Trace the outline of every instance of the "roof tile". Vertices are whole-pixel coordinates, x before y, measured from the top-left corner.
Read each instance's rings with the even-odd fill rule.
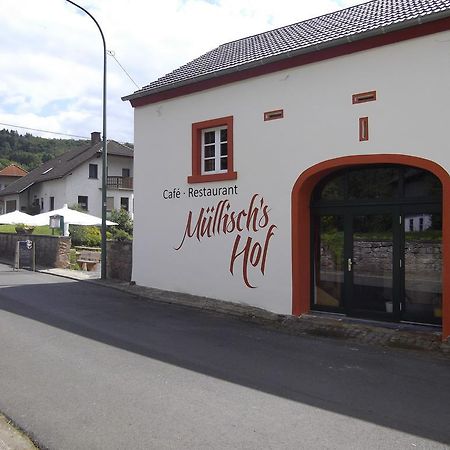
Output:
[[[28,172],[19,166],[15,164],[10,164],[12,165],[7,166],[1,170],[0,171],[0,176],[20,177],[25,176]]]
[[[153,82],[123,99],[128,100],[171,88],[179,84],[194,82],[199,78],[206,78],[211,77],[218,72],[249,64],[286,53],[313,50],[319,45],[331,44],[335,41],[349,37],[356,37],[370,31],[403,23],[406,28],[409,21],[427,16],[431,20],[433,15],[446,11],[450,12],[450,0],[376,0],[262,33],[234,41],[221,45]]]

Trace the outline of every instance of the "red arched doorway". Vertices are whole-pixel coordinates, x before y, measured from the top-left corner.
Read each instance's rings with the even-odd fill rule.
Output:
[[[309,168],[301,174],[294,185],[292,192],[292,283],[293,291],[292,314],[299,315],[310,311],[311,287],[310,239],[311,221],[310,203],[312,192],[319,181],[334,171],[354,166],[360,166],[372,164],[396,164],[419,168],[431,172],[442,182],[442,246],[443,250],[442,261],[442,333],[443,339],[450,337],[450,253],[447,249],[450,237],[450,176],[441,166],[423,158],[397,154],[381,154],[377,155],[361,155],[342,157],[325,161]]]

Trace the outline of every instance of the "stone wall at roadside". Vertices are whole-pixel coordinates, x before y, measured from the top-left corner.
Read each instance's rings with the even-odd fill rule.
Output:
[[[0,233],[0,261],[7,263],[14,264],[16,247],[17,241],[30,240],[34,242],[35,248],[36,264],[38,267],[53,268],[69,268],[70,264],[69,259],[69,253],[71,246],[71,242],[70,237],[54,236],[46,236],[26,234],[6,233]]]
[[[107,241],[107,279],[116,279],[124,281],[131,281],[132,269],[132,241]]]

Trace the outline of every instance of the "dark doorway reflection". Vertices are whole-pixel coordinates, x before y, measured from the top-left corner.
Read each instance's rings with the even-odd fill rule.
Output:
[[[344,236],[343,217],[339,215],[325,215],[320,217],[316,230],[315,237],[315,249],[316,255],[315,259],[316,263],[314,273],[314,282],[315,286],[314,295],[314,304],[321,306],[327,306],[333,308],[338,308],[342,306],[343,287],[344,279],[344,267],[343,263],[344,253]]]

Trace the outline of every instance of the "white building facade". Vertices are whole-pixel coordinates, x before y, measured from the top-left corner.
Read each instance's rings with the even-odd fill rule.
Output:
[[[251,305],[282,314],[302,314],[312,310],[337,312],[353,316],[441,325],[444,339],[450,335],[450,271],[449,226],[450,158],[448,139],[444,133],[450,112],[450,4],[438,7],[400,25],[372,30],[336,42],[253,64],[243,64],[239,71],[223,68],[214,73],[170,83],[163,80],[128,97],[135,109],[135,169],[136,213],[133,256],[133,279],[137,284]],[[361,8],[375,8],[385,1],[374,1],[342,12],[356,18]],[[407,229],[405,218],[426,217],[426,227]],[[424,274],[423,291],[418,295],[417,273]],[[341,12],[324,16],[330,24]]]

